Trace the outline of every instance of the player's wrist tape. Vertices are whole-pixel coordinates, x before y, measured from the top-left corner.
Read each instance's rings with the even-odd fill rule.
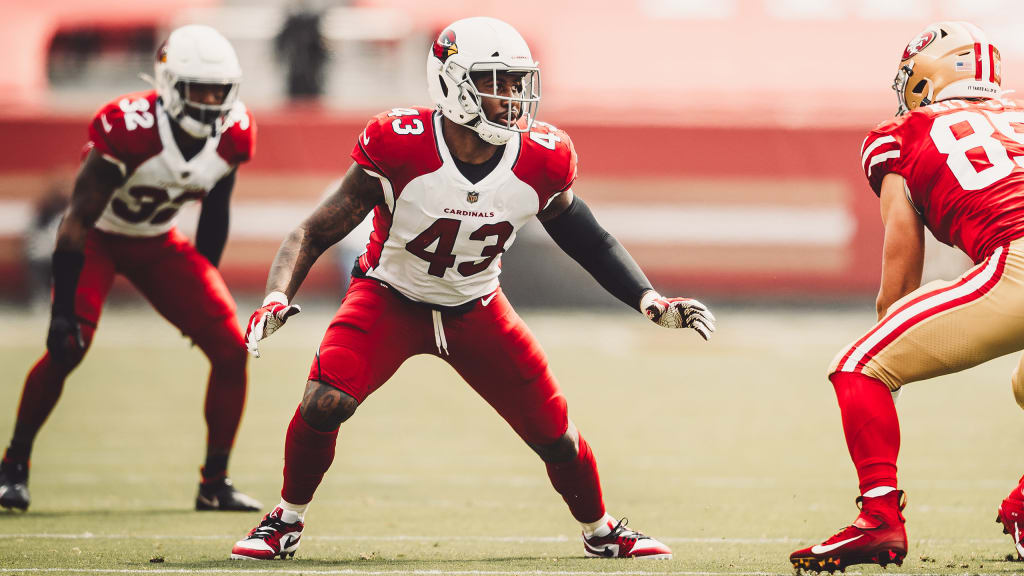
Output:
[[[52,264],[52,271],[54,287],[53,312],[59,314],[73,316],[75,307],[75,295],[80,274],[83,267],[85,258],[83,253],[69,250],[58,250],[53,253]]]
[[[265,306],[272,303],[278,303],[287,306],[288,304],[288,300],[287,296],[283,293],[279,291],[273,291],[266,296],[264,300],[262,305]]]
[[[657,299],[662,297],[656,290],[650,289],[644,293],[640,301],[640,311],[645,314],[647,308]]]

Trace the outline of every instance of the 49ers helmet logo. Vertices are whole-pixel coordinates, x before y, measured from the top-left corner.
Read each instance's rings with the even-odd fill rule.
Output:
[[[433,55],[444,63],[448,57],[458,53],[455,33],[450,29],[446,29],[438,38],[433,47]]]
[[[907,45],[903,54],[902,59],[904,61],[909,59],[917,54],[935,40],[937,36],[936,32],[927,29],[918,36]]]

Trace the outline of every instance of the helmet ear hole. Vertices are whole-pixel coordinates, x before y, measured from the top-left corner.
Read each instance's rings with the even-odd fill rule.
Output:
[[[438,81],[440,84],[441,91],[445,98],[446,96],[447,98],[449,90],[442,76],[438,75]]]
[[[927,80],[922,79],[916,84],[912,90],[913,94],[921,94],[927,86]]]

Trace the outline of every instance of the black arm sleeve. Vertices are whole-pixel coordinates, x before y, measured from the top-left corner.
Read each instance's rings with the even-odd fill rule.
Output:
[[[84,264],[84,253],[58,249],[53,253],[52,266],[53,284],[54,290],[52,308],[52,312],[54,316],[74,317],[75,311],[75,296],[80,274]]]
[[[639,311],[640,300],[643,293],[653,287],[643,272],[623,246],[597,222],[588,206],[577,195],[565,211],[543,225],[556,244],[568,255],[578,262],[605,290],[629,306]]]
[[[229,227],[229,200],[234,187],[236,170],[232,170],[229,174],[221,179],[214,187],[203,201],[202,208],[198,224],[196,238],[196,248],[214,267],[218,266],[227,239]]]

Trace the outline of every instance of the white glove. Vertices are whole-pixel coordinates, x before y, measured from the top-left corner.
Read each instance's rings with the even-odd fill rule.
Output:
[[[668,328],[692,328],[707,341],[715,330],[715,317],[706,306],[694,299],[688,298],[666,298],[653,290],[646,291],[641,299],[640,308],[648,318],[660,326]]]
[[[248,323],[245,336],[246,346],[249,353],[256,357],[260,357],[258,346],[259,341],[271,335],[286,322],[289,317],[300,312],[300,307],[296,305],[289,305],[285,294],[275,291],[266,296],[262,306],[252,314]]]

